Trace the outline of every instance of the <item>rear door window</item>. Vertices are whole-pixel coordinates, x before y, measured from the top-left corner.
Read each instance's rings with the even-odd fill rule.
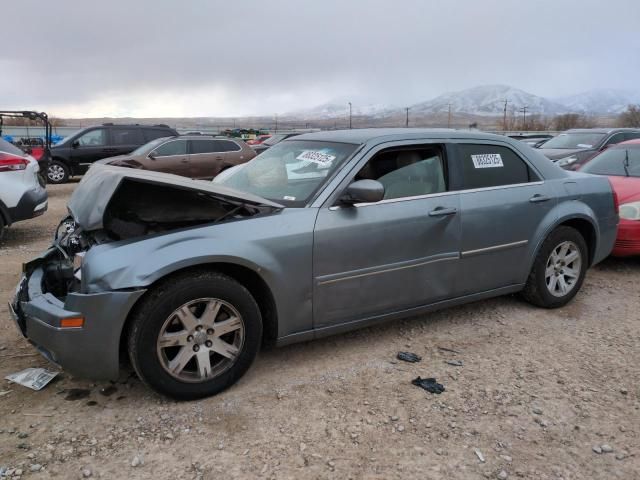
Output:
[[[203,139],[203,140],[190,140],[191,146],[191,154],[201,154],[219,152],[215,141]]]
[[[127,128],[114,128],[111,130],[112,138],[112,145],[141,145],[145,143],[145,141],[141,129]]]
[[[462,169],[463,181],[463,189],[474,189],[526,183],[539,180],[539,178],[522,158],[511,149],[503,146],[484,144],[458,144],[458,151]]]
[[[216,144],[216,148],[218,152],[228,152],[237,151],[241,150],[241,147],[236,143],[232,141],[228,140],[214,140],[215,144]]]
[[[183,155],[187,153],[187,140],[176,140],[165,143],[154,150],[154,155],[160,157],[166,156]]]

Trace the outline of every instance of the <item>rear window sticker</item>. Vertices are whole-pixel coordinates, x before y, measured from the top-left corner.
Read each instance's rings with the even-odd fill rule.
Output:
[[[471,155],[471,158],[476,169],[481,168],[489,168],[504,167],[502,159],[500,154],[480,154],[478,155]]]

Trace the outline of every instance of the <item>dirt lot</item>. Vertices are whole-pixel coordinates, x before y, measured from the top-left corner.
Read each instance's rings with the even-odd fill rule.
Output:
[[[39,393],[0,379],[0,472],[24,478],[215,478],[222,474],[227,478],[436,478],[640,479],[640,260],[608,260],[589,272],[584,288],[571,305],[553,312],[534,308],[515,297],[499,298],[328,339],[262,352],[252,370],[234,387],[219,396],[196,402],[175,403],[152,393],[127,371],[117,384],[89,382],[63,374]],[[18,333],[5,308],[17,282],[21,264],[47,246],[74,184],[50,187],[50,211],[43,217],[11,227],[0,247],[0,377],[27,367],[48,365]],[[437,378],[447,389],[442,395],[429,394],[409,383],[417,376]],[[413,351],[424,358],[415,365],[395,360],[399,350]],[[462,367],[446,364],[452,360],[462,361]]]

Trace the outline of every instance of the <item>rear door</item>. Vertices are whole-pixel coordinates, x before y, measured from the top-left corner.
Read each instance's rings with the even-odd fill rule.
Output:
[[[456,165],[460,167],[462,185],[460,199],[462,217],[461,224],[461,274],[459,282],[461,294],[470,294],[521,283],[526,279],[526,256],[532,239],[542,220],[557,202],[551,186],[545,183],[529,163],[515,150],[506,144],[476,141],[457,143]]]
[[[225,158],[225,153],[221,151],[221,147],[217,141],[210,138],[204,138],[200,139],[193,139],[189,140],[189,170],[191,178],[213,178],[219,173],[223,166]]]
[[[128,154],[146,142],[141,128],[111,127],[111,145],[115,150],[114,155],[119,155]]]
[[[150,153],[146,162],[149,170],[157,171],[190,177],[188,154],[187,150],[188,148],[187,140],[183,139],[177,139],[168,141],[159,146]]]

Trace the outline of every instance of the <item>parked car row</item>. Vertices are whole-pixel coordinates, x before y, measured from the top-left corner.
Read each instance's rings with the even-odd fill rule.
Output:
[[[26,264],[10,309],[19,329],[45,356],[74,375],[98,379],[117,379],[123,347],[140,379],[157,391],[180,400],[213,395],[235,383],[247,371],[264,341],[284,345],[354,329],[380,322],[518,291],[531,304],[550,309],[564,305],[578,293],[588,268],[604,259],[614,247],[618,217],[617,199],[606,177],[563,170],[527,145],[505,137],[474,132],[410,129],[366,129],[311,133],[285,139],[211,183],[156,172],[102,165],[92,167],[74,191],[52,247]],[[635,215],[635,206],[626,206],[625,215]]]

